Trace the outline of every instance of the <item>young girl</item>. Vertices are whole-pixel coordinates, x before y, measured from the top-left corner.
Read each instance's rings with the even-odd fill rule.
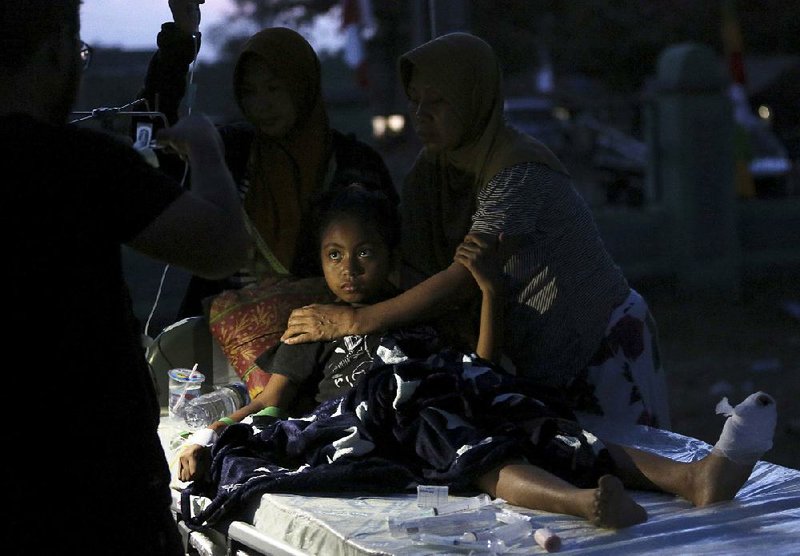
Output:
[[[455,260],[470,271],[481,288],[483,301],[477,353],[470,354],[444,347],[433,329],[425,325],[322,342],[292,345],[282,344],[258,358],[259,366],[273,375],[265,390],[245,407],[198,434],[180,456],[180,479],[195,480],[185,493],[213,497],[212,504],[188,521],[195,526],[212,523],[226,512],[265,492],[339,491],[398,492],[422,483],[448,485],[453,492],[483,491],[518,506],[583,517],[604,528],[626,527],[646,520],[646,511],[627,494],[623,486],[675,493],[700,506],[733,498],[770,442],[742,459],[735,448],[747,442],[730,431],[718,450],[694,463],[682,463],[635,449],[603,443],[580,426],[548,390],[530,380],[510,375],[491,362],[496,355],[495,323],[502,319],[501,241],[498,246],[478,235],[468,235],[456,251]],[[327,284],[341,303],[359,307],[395,294],[389,279],[398,242],[397,221],[391,206],[375,194],[353,185],[337,197],[323,220],[320,237],[321,262]],[[313,396],[317,409],[302,418],[274,421],[304,395]],[[764,393],[753,396],[753,404],[774,416],[774,401]],[[216,440],[208,476],[208,447],[221,429],[228,429]]]

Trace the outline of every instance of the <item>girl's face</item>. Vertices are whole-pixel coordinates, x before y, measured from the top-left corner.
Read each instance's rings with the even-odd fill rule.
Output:
[[[407,89],[409,109],[416,131],[426,149],[433,152],[451,150],[457,148],[465,131],[464,124],[453,107],[438,90],[427,83],[425,79],[419,76],[419,72],[413,71]]]
[[[280,138],[286,136],[294,126],[297,118],[296,109],[286,80],[276,76],[263,60],[254,55],[243,61],[242,76],[240,86],[240,101],[245,117],[262,132],[271,137]]]
[[[355,217],[344,217],[330,222],[322,235],[321,242],[321,263],[326,282],[330,290],[340,299],[352,304],[366,304],[375,302],[386,288],[391,267],[391,254],[383,239],[373,225],[360,223]]]

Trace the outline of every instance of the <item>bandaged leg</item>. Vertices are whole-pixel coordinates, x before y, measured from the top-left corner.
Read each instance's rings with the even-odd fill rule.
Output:
[[[623,480],[626,487],[661,491],[676,494],[685,498],[698,507],[732,500],[749,478],[755,464],[772,445],[776,419],[775,401],[768,395],[758,391],[734,408],[724,399],[718,406],[717,412],[729,415],[719,440],[708,455],[691,462],[679,462],[653,453],[609,443],[605,443],[617,467],[617,473]]]
[[[775,400],[761,391],[751,395],[738,405],[732,408],[725,398],[717,405],[717,412],[728,416],[719,439],[708,456],[691,464],[690,477],[687,481],[688,489],[683,495],[700,507],[733,499],[748,479],[756,463],[772,445],[777,416]]]
[[[712,449],[712,453],[726,458],[740,465],[754,465],[772,446],[777,417],[776,405],[774,399],[766,393],[758,392],[751,395],[735,407],[730,406],[727,398],[723,398],[716,407],[716,413],[728,416],[719,439]]]

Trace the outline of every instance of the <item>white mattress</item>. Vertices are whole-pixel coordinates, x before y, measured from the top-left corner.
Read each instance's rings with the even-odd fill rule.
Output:
[[[576,554],[725,555],[763,554],[800,555],[800,471],[760,461],[750,478],[734,501],[699,509],[682,499],[671,495],[633,491],[632,496],[646,508],[650,519],[645,523],[618,531],[598,529],[579,518],[509,507],[530,517],[536,526],[552,528],[562,539],[561,553]],[[416,493],[393,496],[305,496],[285,494],[267,494],[262,497],[251,523],[235,523],[230,530],[232,539],[243,541],[242,546],[250,547],[250,554],[374,555],[442,554],[455,552],[412,544],[409,539],[390,536],[386,517],[409,518],[429,515],[416,506]],[[639,427],[612,436],[606,432],[604,438],[657,452],[677,460],[690,461],[706,453],[711,447],[701,441],[672,433]],[[168,441],[175,432],[175,423],[164,417],[160,431],[169,457]],[[515,554],[546,553],[531,540],[508,553]],[[179,498],[177,489],[174,498],[176,505]]]

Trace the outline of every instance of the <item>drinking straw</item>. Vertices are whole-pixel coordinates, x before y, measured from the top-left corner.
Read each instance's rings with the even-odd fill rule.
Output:
[[[181,394],[178,400],[173,407],[173,413],[177,413],[178,410],[182,405],[185,401],[186,396],[188,388],[192,380],[197,373],[198,364],[196,362],[191,370]]]

